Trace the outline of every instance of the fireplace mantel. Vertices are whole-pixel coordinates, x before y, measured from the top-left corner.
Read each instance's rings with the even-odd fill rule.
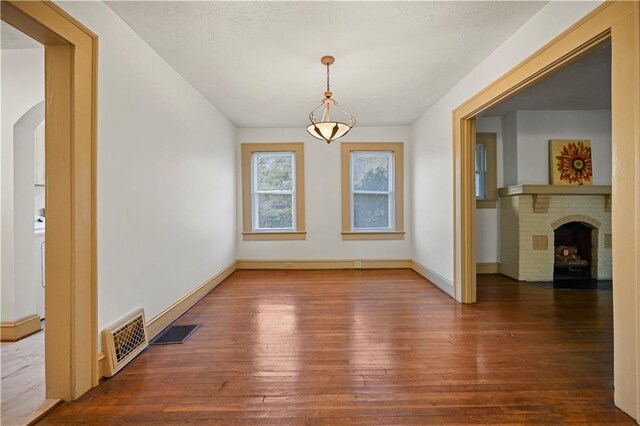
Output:
[[[611,185],[582,185],[578,186],[562,185],[544,185],[522,184],[520,185],[515,185],[499,188],[498,193],[499,197],[504,197],[522,195],[611,195]]]
[[[611,212],[611,185],[582,185],[578,186],[562,185],[536,185],[523,184],[505,187],[498,190],[499,197],[508,197],[526,195],[532,196],[533,200],[533,209],[535,213],[547,213],[551,197],[555,195],[570,196],[586,196],[600,195],[604,196],[605,211]]]

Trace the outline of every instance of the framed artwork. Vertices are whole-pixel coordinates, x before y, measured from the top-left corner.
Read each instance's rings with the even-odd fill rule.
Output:
[[[590,140],[565,140],[555,139],[549,141],[550,161],[550,180],[552,185],[592,185],[593,166]]]

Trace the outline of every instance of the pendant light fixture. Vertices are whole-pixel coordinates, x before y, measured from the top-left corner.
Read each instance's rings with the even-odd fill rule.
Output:
[[[320,106],[313,110],[309,115],[311,123],[306,130],[314,137],[325,141],[329,143],[347,134],[355,124],[356,120],[350,113],[339,107],[337,103],[332,97],[332,93],[330,90],[330,74],[329,67],[334,63],[335,59],[333,56],[322,56],[321,63],[326,66],[327,72],[327,84],[325,93],[325,97],[322,101]]]

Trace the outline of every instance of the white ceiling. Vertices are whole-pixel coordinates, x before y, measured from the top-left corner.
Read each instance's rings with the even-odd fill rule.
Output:
[[[611,45],[607,43],[591,53],[547,78],[525,90],[487,112],[482,116],[500,116],[516,110],[590,110],[611,109]]]
[[[325,70],[318,60],[325,54],[335,55],[337,61],[331,69],[333,97],[357,118],[359,125],[404,125],[412,123],[464,76],[543,6],[545,2],[157,2],[114,1],[107,4],[172,66],[238,127],[290,127],[305,126],[309,112],[319,104],[325,87]]]
[[[13,49],[36,48],[43,48],[43,45],[3,21],[0,21],[0,45],[1,49]]]

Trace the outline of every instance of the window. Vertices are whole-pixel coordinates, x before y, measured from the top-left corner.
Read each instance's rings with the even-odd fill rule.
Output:
[[[306,234],[304,230],[304,196],[303,143],[285,143],[281,144],[242,144],[243,206],[243,240],[265,240],[304,239]]]
[[[403,220],[403,143],[342,143],[342,233],[343,239],[351,240],[358,239],[404,239]]]
[[[479,199],[485,199],[486,189],[486,145],[479,142],[476,146],[475,178],[476,198]]]
[[[497,202],[497,181],[496,158],[496,141],[497,135],[494,133],[476,133],[476,139],[475,162],[475,174],[476,208],[496,208]]]

